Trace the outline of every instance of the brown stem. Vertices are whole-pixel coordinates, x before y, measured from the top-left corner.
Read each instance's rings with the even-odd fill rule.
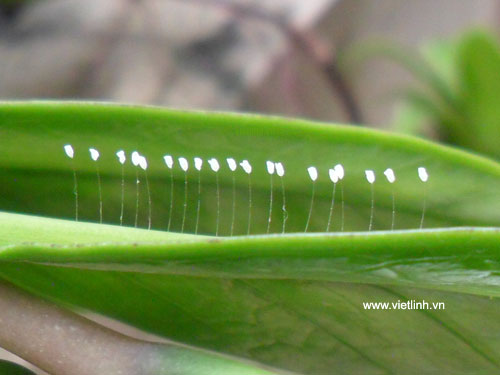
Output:
[[[0,280],[0,346],[52,375],[96,375],[100,374],[111,375],[171,375],[189,374],[206,375],[216,373],[222,375],[244,374],[249,375],[276,375],[281,372],[264,369],[260,365],[256,365],[214,353],[173,343],[155,343],[138,340],[121,334],[23,291],[11,284]]]
[[[0,346],[53,375],[66,374],[80,375],[99,374],[137,374],[137,366],[147,361],[147,354],[154,345],[129,338],[64,309],[55,306],[21,290],[10,284],[0,281]]]

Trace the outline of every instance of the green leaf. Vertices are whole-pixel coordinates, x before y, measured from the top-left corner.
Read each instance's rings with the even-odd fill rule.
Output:
[[[500,102],[498,94],[500,87],[500,78],[498,73],[500,68],[500,48],[497,40],[491,35],[481,32],[467,34],[461,44],[458,66],[462,80],[462,91],[464,110],[467,116],[468,130],[467,136],[463,137],[462,141],[463,145],[496,157],[500,156],[498,145],[500,138]]]
[[[2,360],[0,358],[0,375],[34,375],[34,374],[31,370],[27,369],[20,365],[8,361]]]
[[[3,214],[2,229],[44,228],[46,243],[13,245],[0,251],[0,275],[34,293],[44,295],[62,303],[93,310],[178,341],[257,360],[267,364],[304,373],[328,374],[333,367],[351,373],[405,372],[411,368],[421,372],[435,369],[467,372],[479,367],[491,374],[498,370],[497,356],[499,347],[496,339],[475,328],[480,314],[484,329],[497,330],[499,256],[497,250],[500,233],[495,229],[466,229],[427,231],[316,235],[295,235],[266,237],[186,240],[181,241],[176,237],[169,243],[169,234],[92,224],[75,223]],[[444,311],[363,311],[362,302],[393,302],[410,300],[445,303]],[[125,232],[136,245],[113,243],[91,243],[105,237],[124,237]],[[61,232],[70,236],[79,233],[75,245],[55,245]],[[165,237],[164,243],[143,243],[146,234]]]
[[[440,139],[453,144],[462,144],[463,138],[470,136],[464,117],[459,90],[461,84],[459,70],[457,65],[458,57],[459,43],[455,41],[432,41],[421,47],[422,61],[417,62],[425,67],[430,73],[426,75],[418,73],[415,69],[409,68],[408,69],[425,89],[409,89],[407,94],[402,96],[405,100],[404,104],[412,110],[409,114],[409,118],[400,117],[395,119],[395,129],[400,130],[405,125],[405,121],[414,121],[408,125],[421,130],[412,134],[436,136]],[[427,124],[427,132],[422,131],[423,125]]]
[[[231,227],[233,175],[236,193],[236,237],[198,236],[2,213],[0,217],[0,278],[65,306],[97,312],[182,343],[254,360],[264,364],[304,374],[329,374],[333,372],[356,374],[455,372],[495,374],[499,369],[498,312],[499,233],[497,229],[477,228],[418,230],[425,200],[425,227],[439,227],[463,225],[495,226],[498,221],[500,166],[491,160],[413,138],[364,129],[256,116],[181,112],[149,108],[86,104],[10,103],[0,107],[1,207],[14,211],[66,218],[74,216],[73,166],[77,173],[81,220],[97,220],[99,210],[96,164],[89,159],[87,147],[96,147],[102,154],[97,165],[102,181],[104,223],[119,223],[121,199],[121,169],[114,154],[118,149],[138,150],[149,158],[148,178],[153,205],[152,227],[165,230],[168,218],[170,173],[161,160],[164,154],[187,157],[248,159],[252,164],[253,211],[252,234],[266,233],[271,180],[265,171],[265,160],[282,161],[287,169],[284,180],[288,215],[287,235],[247,236],[248,178],[241,170],[233,174],[223,165],[218,175],[221,203],[220,234],[227,235]],[[349,233],[303,233],[311,201],[312,184],[305,169],[312,164],[319,170],[310,231],[325,231],[331,200],[332,184],[327,177],[328,169],[340,161],[345,166],[346,178],[336,187],[344,189],[345,230],[367,230],[373,193],[364,176],[364,169],[374,169],[378,179],[373,186],[375,229],[390,229],[393,193],[396,205],[396,227],[416,230]],[[214,173],[205,167],[201,174],[202,187],[200,225],[204,234],[214,234],[217,217],[217,183]],[[363,302],[395,302],[399,301],[444,302],[446,310],[364,310]],[[126,224],[134,223],[136,170],[127,164],[124,171]],[[186,178],[188,189],[186,233],[195,229],[198,174],[190,168]],[[174,170],[174,229],[179,230],[182,221],[185,175],[177,166]],[[282,232],[281,183],[276,176],[271,232]],[[141,173],[139,216],[141,226],[147,224],[148,200]],[[398,180],[392,186],[381,177],[386,167],[394,168]],[[333,230],[338,232],[341,225],[340,198],[337,194]],[[425,166],[431,176],[425,185],[417,179],[416,167]],[[76,152],[73,164],[63,153],[62,145],[72,143]]]
[[[425,227],[438,227],[461,225],[496,225],[500,206],[498,185],[500,173],[499,165],[489,160],[417,139],[365,129],[277,118],[173,111],[151,108],[109,105],[42,103],[11,103],[0,106],[2,189],[0,204],[3,210],[74,219],[73,164],[77,174],[81,220],[97,221],[99,217],[97,166],[102,180],[103,211],[104,223],[119,223],[121,195],[121,169],[114,153],[122,148],[129,153],[135,149],[147,156],[149,162],[148,175],[152,201],[152,224],[155,229],[166,229],[169,215],[170,174],[162,159],[164,154],[187,157],[218,158],[222,165],[218,176],[220,187],[220,235],[228,235],[231,227],[232,197],[232,178],[235,177],[237,214],[234,234],[247,234],[248,176],[239,168],[233,175],[224,163],[228,156],[240,161],[248,158],[254,167],[251,177],[253,205],[251,233],[265,233],[269,211],[270,179],[265,169],[265,160],[282,161],[286,167],[285,184],[288,211],[287,232],[304,232],[310,205],[312,185],[306,170],[311,165],[317,166],[319,172],[310,231],[324,231],[327,224],[332,193],[332,184],[328,177],[328,169],[341,162],[347,174],[337,190],[336,201],[340,202],[340,187],[344,190],[345,230],[368,230],[371,201],[371,189],[364,176],[365,169],[373,169],[377,175],[374,191],[375,203],[374,229],[389,229],[391,224],[393,191],[397,208],[396,229],[418,228],[425,196],[427,209]],[[214,234],[216,225],[216,176],[205,163],[201,173],[201,198],[200,233]],[[125,166],[125,224],[134,224],[136,198],[136,169],[128,162]],[[198,195],[198,172],[191,167],[187,173],[188,187],[188,201],[185,232],[194,232]],[[175,181],[173,222],[171,230],[180,231],[183,216],[184,172],[176,165],[173,171]],[[281,232],[282,222],[280,181],[274,175],[275,199],[271,232]],[[140,171],[139,225],[147,226],[148,207],[144,173]],[[398,182],[390,185],[381,174],[388,167],[394,168]],[[418,166],[426,166],[431,178],[425,185],[417,177]],[[341,230],[341,213],[338,206],[334,213],[332,231]],[[73,163],[63,153],[63,145],[68,143],[76,149]],[[91,162],[88,147],[96,147],[102,155],[98,163]]]
[[[416,93],[414,89],[405,98],[413,110],[412,117],[403,117],[396,119],[396,128],[422,128],[422,118],[434,124],[441,140],[498,158],[499,154],[497,145],[499,140],[500,118],[498,94],[500,87],[500,80],[497,73],[500,68],[500,48],[496,37],[483,31],[468,31],[457,42],[435,41],[425,45],[422,50],[423,60],[421,64],[400,59],[400,64],[408,69],[427,90],[421,90]],[[423,65],[423,68],[416,69],[413,65]],[[423,74],[426,70],[433,74]]]

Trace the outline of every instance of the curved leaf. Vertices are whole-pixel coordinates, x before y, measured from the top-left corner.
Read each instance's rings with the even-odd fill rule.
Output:
[[[294,120],[225,114],[182,112],[152,108],[109,105],[40,103],[10,103],[0,106],[1,185],[0,206],[5,210],[70,218],[74,216],[72,164],[77,171],[80,203],[80,219],[97,221],[99,208],[96,167],[101,171],[104,222],[117,223],[120,216],[121,169],[115,155],[116,150],[123,149],[129,154],[135,149],[147,156],[149,162],[148,175],[152,199],[153,227],[166,230],[169,212],[169,171],[163,162],[162,155],[184,156],[191,162],[196,155],[206,159],[217,157],[222,165],[218,174],[221,200],[220,234],[229,235],[232,207],[232,177],[236,185],[236,212],[235,234],[247,234],[248,177],[240,168],[232,174],[223,162],[228,156],[239,160],[247,159],[254,165],[251,179],[253,198],[252,233],[265,233],[269,208],[270,180],[265,168],[265,160],[282,161],[287,169],[284,179],[288,212],[287,231],[304,232],[310,202],[312,185],[306,170],[311,165],[317,166],[319,172],[310,231],[326,230],[333,186],[328,177],[328,169],[341,162],[347,174],[341,184],[344,190],[345,230],[368,230],[372,192],[363,174],[366,169],[373,169],[378,177],[374,187],[375,206],[374,229],[389,229],[391,225],[392,196],[394,192],[397,213],[396,228],[418,228],[423,204],[426,199],[426,227],[438,227],[460,225],[497,225],[500,205],[500,167],[492,161],[410,137],[394,135],[372,130]],[[200,231],[214,234],[216,225],[216,176],[205,163],[201,175],[201,198]],[[136,198],[135,177],[137,171],[128,161],[125,166],[125,223],[134,223]],[[173,170],[175,180],[173,230],[180,230],[183,211],[184,173],[176,163]],[[193,233],[195,225],[198,175],[192,166],[188,173],[188,203],[185,230]],[[275,175],[275,206],[271,232],[281,232],[282,226],[280,182]],[[145,227],[147,220],[147,196],[141,171],[140,208],[139,223]],[[381,174],[389,166],[396,172],[397,182],[390,185]],[[431,176],[424,186],[417,177],[418,166],[425,166]],[[74,164],[64,155],[62,145],[71,143],[75,149]],[[88,147],[96,147],[102,153],[97,165],[89,159]],[[332,231],[341,230],[340,208],[334,214]],[[340,202],[340,191],[335,198]]]
[[[498,330],[498,229],[476,228],[351,233],[221,237],[199,236],[39,218],[5,213],[0,218],[0,276],[27,290],[66,305],[99,312],[177,341],[255,360],[268,365],[307,374],[352,373],[466,372],[498,373],[500,344],[493,333]],[[390,229],[393,193],[396,205],[396,228],[418,228],[424,203],[427,207],[425,226],[496,225],[498,216],[500,168],[494,161],[416,139],[363,129],[264,117],[180,112],[149,108],[81,104],[11,103],[0,107],[2,190],[0,206],[8,210],[71,218],[74,212],[73,165],[77,173],[81,220],[97,220],[99,208],[96,165],[102,180],[104,222],[118,223],[121,200],[121,170],[114,153],[120,149],[141,151],[149,160],[148,176],[153,206],[153,227],[165,230],[169,213],[169,171],[162,162],[162,155],[226,159],[249,160],[255,168],[251,176],[253,199],[252,233],[265,233],[268,219],[271,180],[265,169],[265,160],[282,161],[286,167],[285,182],[288,215],[287,232],[303,232],[311,201],[312,184],[306,173],[307,166],[314,165],[319,171],[310,231],[325,231],[331,200],[332,184],[328,179],[328,168],[341,161],[347,173],[338,188],[344,188],[345,230],[367,230],[373,193],[363,174],[365,169],[374,169],[378,180],[373,185],[375,229]],[[233,176],[236,198],[236,234],[247,234],[248,176],[240,170],[233,174],[223,165],[217,176],[206,167],[201,172],[202,194],[198,197],[198,173],[190,169],[186,177],[177,164],[174,170],[174,229],[181,229],[184,189],[187,180],[186,233],[194,230],[198,198],[202,208],[200,226],[202,233],[213,234],[220,219],[220,234],[227,235],[231,225]],[[445,310],[365,310],[363,302],[399,303],[411,300],[444,303]],[[126,224],[134,223],[136,198],[136,170],[128,164],[124,167]],[[282,232],[281,181],[274,176],[274,202],[271,232]],[[142,227],[147,221],[148,204],[144,173],[140,174],[139,216]],[[395,169],[397,180],[393,185],[383,180],[382,172],[388,167]],[[70,142],[76,149],[74,164],[65,156],[61,147]],[[425,166],[431,176],[425,185],[418,180],[416,167]],[[333,231],[341,227],[340,198],[337,194]],[[89,160],[88,147],[97,147],[102,155],[97,165]],[[217,216],[217,177],[222,215]]]
[[[495,229],[467,229],[365,233],[292,235],[268,237],[263,236],[220,239],[210,238],[194,240],[191,235],[182,240],[167,233],[2,214],[2,228],[32,229],[34,239],[42,229],[46,235],[41,243],[25,243],[11,239],[12,245],[0,249],[0,276],[34,293],[49,297],[59,302],[93,310],[178,341],[257,360],[266,364],[304,373],[327,374],[334,368],[349,373],[401,373],[412,369],[419,372],[433,370],[469,372],[479,367],[489,374],[498,371],[499,341],[484,332],[497,330],[499,256],[497,250],[500,233]],[[445,304],[445,310],[377,311],[363,309],[363,302],[405,302],[411,300]],[[94,242],[121,236],[134,244]],[[484,329],[475,328],[480,314]],[[69,237],[57,242],[61,232]],[[69,244],[71,235],[76,244]]]

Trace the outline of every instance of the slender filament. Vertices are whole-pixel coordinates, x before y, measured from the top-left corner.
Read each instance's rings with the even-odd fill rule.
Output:
[[[247,230],[247,234],[248,236],[251,232],[251,228],[252,210],[252,188],[251,177],[249,173],[248,176],[248,219]]]
[[[344,229],[344,225],[345,221],[344,219],[345,215],[345,211],[344,206],[345,208],[344,199],[344,191],[342,183],[340,186],[341,190],[341,230],[343,233]]]
[[[236,193],[235,176],[233,172],[232,177],[232,216],[231,221],[230,236],[233,236],[234,230],[235,221],[236,205]]]
[[[120,224],[122,227],[123,223],[124,207],[124,193],[125,189],[124,174],[124,166],[122,163],[121,172],[121,201],[120,220]]]
[[[195,234],[199,233],[198,232],[199,224],[200,213],[201,207],[201,171],[198,171],[198,194],[197,211],[195,229]]]
[[[184,198],[183,211],[183,215],[181,229],[181,233],[185,232],[184,231],[185,224],[186,218],[187,209],[188,199],[188,185],[187,172],[185,172],[184,191]]]
[[[371,231],[373,226],[374,212],[374,188],[373,184],[370,184],[371,188],[371,202],[370,215],[369,226],[368,231]]]
[[[152,229],[151,228],[152,222],[152,202],[150,189],[149,184],[148,176],[146,171],[144,171],[145,174],[146,186],[148,201],[148,230]]]
[[[286,227],[286,222],[288,219],[288,213],[286,209],[286,198],[284,181],[283,177],[280,177],[282,190],[282,204],[283,220],[282,233],[285,233]]]
[[[269,211],[267,227],[266,233],[269,234],[270,232],[271,223],[272,219],[273,198],[273,176],[271,173],[270,178],[270,198]]]
[[[173,203],[174,197],[174,188],[173,171],[174,170],[170,169],[170,196],[169,211],[169,215],[168,222],[167,231],[170,231],[172,220]]]
[[[327,223],[326,232],[329,232],[332,220],[333,213],[334,211],[335,197],[336,187],[336,183],[334,183],[333,186],[332,194],[332,198],[330,208],[328,221]]]
[[[102,192],[101,179],[99,171],[97,164],[96,167],[97,177],[98,183],[99,203],[99,223],[103,224],[102,223],[103,219],[103,207]]]
[[[393,189],[392,194],[392,215],[391,226],[391,230],[394,230],[395,226],[395,215],[396,211],[395,204],[395,194]]]
[[[217,204],[216,223],[216,231],[215,235],[218,236],[219,234],[219,230],[220,210],[220,191],[218,174],[216,171],[216,194]]]
[[[305,232],[307,232],[309,227],[310,222],[312,215],[314,202],[315,192],[315,185],[314,181],[312,187],[311,200],[310,207],[308,216],[305,228]]]
[[[423,229],[425,215],[426,207],[426,191],[424,186],[424,195],[423,199],[422,212],[420,224],[420,229]]]
[[[75,196],[75,221],[78,221],[78,209],[79,211],[78,202],[78,191],[77,176],[75,167],[73,165],[73,173],[74,187],[73,192]]]
[[[136,167],[136,201],[135,214],[135,218],[134,227],[136,227],[137,229],[138,223],[139,205],[139,186],[140,182],[138,173],[138,169]]]

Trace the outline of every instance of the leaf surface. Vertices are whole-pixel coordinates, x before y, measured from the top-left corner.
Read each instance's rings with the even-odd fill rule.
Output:
[[[176,156],[226,159],[249,160],[255,168],[252,174],[253,201],[252,234],[266,233],[269,208],[270,176],[265,173],[265,160],[282,161],[286,167],[285,182],[288,217],[286,234],[244,236],[247,227],[248,177],[240,169],[233,175],[224,164],[218,174],[221,201],[220,234],[230,233],[233,177],[236,194],[236,237],[215,237],[217,182],[214,171],[201,169],[202,196],[197,195],[198,174],[190,168],[187,178],[177,165],[174,169],[174,230],[181,228],[185,180],[188,186],[186,232],[193,232],[198,198],[201,203],[200,227],[205,236],[67,221],[4,213],[0,215],[0,277],[63,305],[95,311],[180,342],[258,361],[265,364],[305,374],[360,373],[364,374],[454,372],[498,373],[500,344],[494,332],[498,332],[498,230],[493,228],[469,228],[418,230],[424,201],[426,205],[425,226],[441,228],[460,225],[495,226],[498,220],[500,168],[494,161],[416,139],[363,129],[255,116],[179,112],[149,108],[81,104],[13,103],[0,107],[2,188],[1,206],[8,210],[67,218],[74,216],[73,167],[77,171],[81,220],[96,220],[98,211],[96,164],[90,161],[87,147],[96,147],[102,153],[98,166],[102,180],[104,222],[118,224],[120,208],[121,169],[114,154],[118,149],[138,150],[149,158],[148,176],[153,206],[153,228],[165,230],[169,209],[169,171],[160,159],[167,153]],[[337,162],[344,164],[345,233],[340,233],[340,195],[336,196],[333,233],[324,233],[331,201],[332,184],[326,173]],[[445,303],[445,310],[365,310],[362,302],[405,302],[409,300]],[[374,217],[376,229],[390,229],[393,192],[396,204],[396,227],[417,230],[360,232],[368,228],[372,192],[364,177],[364,169],[376,170]],[[136,200],[136,170],[127,163],[124,171],[126,224],[133,223]],[[281,181],[274,175],[274,200],[271,232],[282,232]],[[318,233],[303,233],[313,188],[305,169],[312,164],[319,170],[310,230]],[[140,227],[147,223],[147,193],[144,187],[145,175],[140,174]],[[392,186],[381,177],[386,167],[394,168],[398,180]],[[415,168],[425,165],[431,178],[424,184],[418,180]],[[62,145],[72,143],[76,150],[74,164],[63,154]]]

